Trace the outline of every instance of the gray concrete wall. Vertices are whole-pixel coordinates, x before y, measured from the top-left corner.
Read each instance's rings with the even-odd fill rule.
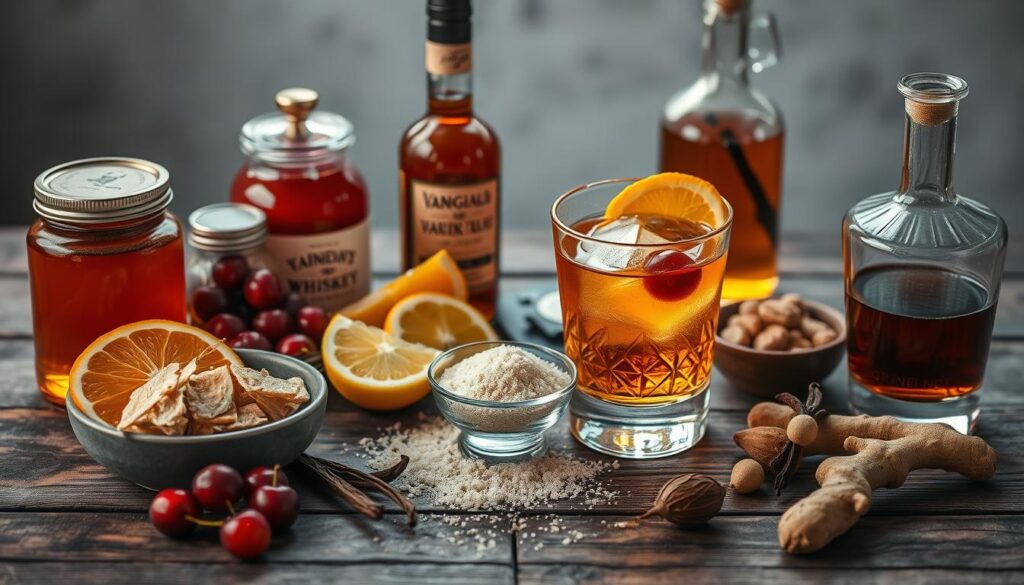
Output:
[[[321,90],[323,107],[343,113],[355,123],[358,137],[353,156],[369,180],[375,225],[397,224],[396,146],[402,131],[424,109],[423,47],[424,0],[27,0],[0,4],[0,183],[3,187],[2,223],[25,223],[31,219],[31,181],[40,170],[68,159],[114,153],[148,157],[171,168],[178,197],[173,207],[182,215],[200,205],[225,199],[231,175],[241,161],[236,133],[247,118],[270,109],[276,89],[302,84]],[[996,206],[1016,233],[1024,231],[1024,198],[1021,193],[1024,81],[1024,2],[988,0],[755,0],[755,6],[776,12],[783,35],[785,58],[777,67],[754,77],[754,83],[779,103],[789,125],[784,192],[784,232],[836,232],[843,210],[865,195],[893,188],[898,178],[903,118],[895,81],[906,71],[936,70],[960,74],[972,90],[961,109],[956,178],[960,190]],[[668,96],[694,78],[699,60],[699,10],[697,0],[476,0],[476,78],[477,110],[495,126],[504,144],[504,216],[507,227],[545,227],[549,202],[564,189],[593,179],[651,173],[655,167],[657,114]]]

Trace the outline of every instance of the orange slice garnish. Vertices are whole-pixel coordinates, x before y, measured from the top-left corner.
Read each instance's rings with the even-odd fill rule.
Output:
[[[166,365],[177,363],[183,366],[196,358],[198,372],[229,364],[243,365],[241,359],[228,347],[215,337],[204,330],[181,323],[164,320],[146,320],[125,325],[103,335],[90,344],[76,360],[70,372],[69,395],[79,409],[87,415],[116,426],[132,393]]]
[[[604,216],[609,219],[632,215],[651,215],[682,219],[716,228],[721,227],[728,217],[728,210],[723,198],[712,184],[695,176],[679,173],[660,173],[635,182],[625,188],[608,203]]]

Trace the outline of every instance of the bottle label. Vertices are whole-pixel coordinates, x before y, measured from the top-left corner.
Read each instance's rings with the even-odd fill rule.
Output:
[[[472,69],[472,50],[471,43],[453,44],[445,44],[428,41],[426,45],[426,69],[428,73],[435,75],[457,75],[470,73]]]
[[[370,288],[370,221],[368,217],[360,223],[337,231],[307,235],[270,235],[264,245],[275,264],[277,273],[291,291],[299,292],[307,303],[319,306],[330,313],[348,305],[366,295]]]
[[[470,292],[488,288],[496,279],[497,253],[497,227],[498,183],[496,179],[465,185],[450,185],[411,181],[411,195],[409,225],[409,244],[413,264],[417,264],[445,248],[457,262],[465,277]]]

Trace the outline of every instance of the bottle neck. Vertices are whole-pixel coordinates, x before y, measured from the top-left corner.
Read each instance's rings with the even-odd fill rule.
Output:
[[[450,116],[469,116],[472,112],[472,72],[457,74],[436,74],[428,71],[427,75],[428,97],[428,113],[433,115]]]
[[[955,115],[937,124],[918,123],[908,114],[906,122],[902,171],[898,195],[905,198],[911,198],[910,202],[918,201],[928,203],[952,203],[957,197],[952,185],[956,119]]]
[[[745,8],[727,15],[712,3],[705,10],[705,23],[702,41],[702,59],[701,76],[710,86],[715,87],[724,82],[742,85],[748,85],[748,63],[747,59],[748,47],[749,13]]]

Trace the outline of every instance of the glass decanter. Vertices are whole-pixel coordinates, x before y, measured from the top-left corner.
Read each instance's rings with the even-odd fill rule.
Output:
[[[951,185],[958,104],[969,92],[965,80],[941,73],[917,73],[904,77],[897,86],[905,100],[906,120],[902,171],[898,190],[868,197],[850,208],[843,222],[843,250],[848,336],[849,396],[852,409],[872,415],[886,414],[913,421],[943,422],[966,434],[972,430],[979,414],[980,392],[989,349],[1007,243],[1007,229],[1004,220],[988,206],[958,194]]]
[[[660,124],[660,170],[687,173],[710,181],[734,209],[733,231],[722,294],[724,300],[740,300],[770,296],[775,290],[778,280],[776,262],[781,194],[784,129],[782,118],[774,103],[749,85],[748,71],[759,72],[775,64],[778,56],[778,34],[773,16],[767,13],[751,14],[749,0],[705,0],[701,74],[696,82],[671,97],[665,105]]]

